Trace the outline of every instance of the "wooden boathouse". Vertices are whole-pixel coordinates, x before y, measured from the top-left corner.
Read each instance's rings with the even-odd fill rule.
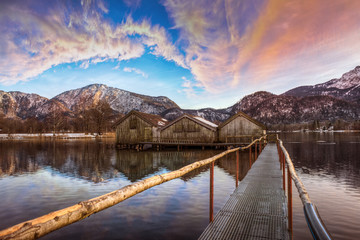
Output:
[[[218,127],[219,142],[226,143],[246,143],[251,142],[253,138],[256,138],[266,134],[266,126],[244,113],[240,111],[236,114],[232,116],[222,123]]]
[[[160,142],[194,143],[213,143],[217,141],[217,125],[200,117],[187,114],[183,114],[183,115],[166,125],[160,129]]]
[[[149,114],[136,111],[132,110],[115,124],[116,126],[116,146],[123,145],[133,145],[137,144],[141,142],[153,142],[158,140],[160,138],[158,129],[164,126],[169,122],[165,119],[164,119],[157,115]]]
[[[141,149],[155,146],[158,150],[162,147],[176,147],[180,150],[182,146],[202,147],[203,149],[206,147],[224,148],[242,146],[251,142],[256,138],[263,136],[266,132],[266,126],[242,112],[239,112],[225,121],[219,126],[203,118],[187,114],[184,114],[171,122],[157,115],[138,112],[133,110],[116,123],[116,146],[119,148],[132,148]]]

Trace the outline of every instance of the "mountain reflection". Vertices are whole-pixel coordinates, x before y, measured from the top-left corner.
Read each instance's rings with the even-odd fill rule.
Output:
[[[106,147],[106,143],[94,141],[84,140],[82,141],[8,141],[0,142],[0,177],[7,176],[12,176],[34,173],[41,169],[50,169],[55,173],[59,173],[62,175],[84,179],[95,183],[119,177],[124,177],[130,181],[133,182],[143,179],[152,175],[176,170],[193,162],[211,157],[221,151],[209,150],[204,151],[198,150],[191,150],[179,152],[175,151],[145,151],[141,152],[110,149]],[[218,167],[222,168],[231,175],[235,177],[236,169],[235,154],[231,154],[217,161]],[[245,152],[240,154],[240,180],[244,177],[248,168],[248,156]],[[182,180],[186,181],[208,170],[209,166],[204,166],[193,171],[181,177]]]

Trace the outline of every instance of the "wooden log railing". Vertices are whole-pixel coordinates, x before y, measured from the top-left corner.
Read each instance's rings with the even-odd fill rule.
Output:
[[[212,163],[218,159],[230,153],[251,148],[251,146],[261,141],[264,142],[266,138],[266,134],[260,138],[255,140],[246,147],[236,148],[228,150],[209,158],[195,162],[175,171],[151,177],[98,197],[87,200],[66,208],[52,212],[46,215],[30,220],[21,223],[0,231],[0,239],[36,239],[56,230],[86,218],[93,214],[108,208],[117,204],[135,195],[155,186],[180,177],[193,170]]]
[[[291,180],[293,180],[296,187],[298,191],[303,207],[306,220],[311,233],[314,239],[319,240],[331,240],[332,237],[322,220],[316,206],[312,203],[304,185],[299,177],[296,172],[293,164],[289,154],[284,146],[282,141],[277,137],[278,149],[279,153],[280,167],[283,173],[283,188],[285,192],[285,162],[287,166],[287,178],[288,200],[288,209],[289,225],[289,229],[292,235],[292,184]]]

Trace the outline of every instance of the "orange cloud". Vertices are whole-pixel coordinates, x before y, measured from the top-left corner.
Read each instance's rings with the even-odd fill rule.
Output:
[[[346,0],[301,0],[238,1],[232,0],[200,1],[182,1],[170,0],[165,3],[166,8],[175,21],[175,26],[182,30],[182,39],[187,39],[189,44],[186,50],[186,60],[195,78],[210,92],[222,92],[235,87],[243,88],[263,82],[279,86],[273,81],[283,81],[287,78],[289,82],[303,81],[305,79],[317,79],[334,66],[338,67],[334,74],[340,74],[359,64],[360,54],[360,33],[359,29],[360,15],[360,1]],[[194,16],[187,18],[190,13],[200,13],[196,17],[201,27],[193,28]],[[267,87],[263,83],[262,87]]]
[[[275,73],[282,70],[287,64],[283,62],[298,60],[293,64],[298,64],[305,65],[309,67],[316,67],[307,64],[312,62],[331,51],[341,50],[347,46],[338,46],[339,41],[345,42],[352,37],[354,31],[358,31],[358,23],[360,19],[358,12],[360,9],[360,2],[356,1],[308,1],[278,1],[271,1],[264,10],[262,16],[257,21],[250,35],[250,47],[244,48],[249,52],[255,54],[251,57],[240,55],[238,60],[251,62],[250,68],[257,72],[265,66],[271,66],[271,72]],[[359,47],[359,45],[353,42],[352,46]],[[254,48],[254,43],[258,44]]]

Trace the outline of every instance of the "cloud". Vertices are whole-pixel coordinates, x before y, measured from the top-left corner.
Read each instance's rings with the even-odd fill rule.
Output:
[[[359,64],[360,54],[360,34],[359,30],[360,14],[360,2],[349,0],[334,0],[330,2],[326,0],[305,0],[301,1],[293,0],[247,0],[243,1],[227,0],[205,1],[207,0],[190,1],[167,0],[163,3],[174,22],[174,28],[179,29],[181,33],[181,40],[185,42],[186,62],[197,81],[201,82],[207,91],[214,92],[223,92],[235,87],[243,88],[249,85],[260,85],[264,88],[269,85],[278,86],[274,81],[285,81],[291,84],[300,84],[303,79],[316,79],[333,67],[337,68],[334,74],[346,71]]]
[[[185,77],[183,76],[182,78],[183,82],[181,86],[183,87],[183,89],[178,91],[180,92],[184,92],[188,98],[193,98],[197,96],[199,96],[198,95],[200,91],[199,91],[202,87],[203,86],[199,83],[195,83],[191,81]]]
[[[123,1],[128,7],[137,8],[140,6],[141,2],[141,0],[123,0]]]
[[[89,61],[85,61],[81,63],[80,68],[87,69],[89,66]]]
[[[52,3],[37,11],[30,3],[24,3],[20,9],[15,3],[9,2],[2,3],[0,14],[0,44],[1,48],[0,69],[0,82],[4,84],[10,84],[31,79],[35,77],[54,66],[65,63],[81,62],[81,68],[88,68],[90,64],[111,60],[121,61],[141,57],[145,52],[145,48],[152,48],[151,54],[162,57],[169,61],[173,61],[180,66],[186,67],[184,58],[170,40],[166,30],[158,25],[152,26],[150,22],[146,20],[135,22],[129,16],[123,23],[115,25],[105,20],[102,14],[110,11],[102,1],[88,1],[82,0],[80,5],[73,2],[70,6],[61,1]]]
[[[139,69],[135,68],[132,68],[127,67],[123,68],[124,73],[125,72],[129,72],[129,73],[133,72],[144,77],[144,78],[148,78],[148,75]]]
[[[105,13],[108,13],[109,11],[109,10],[105,5],[103,1],[97,1],[98,7],[100,9]]]

